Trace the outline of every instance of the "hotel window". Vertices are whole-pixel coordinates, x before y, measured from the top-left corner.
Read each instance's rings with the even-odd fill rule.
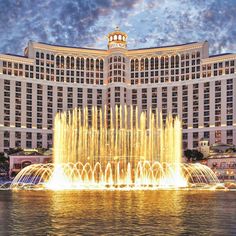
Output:
[[[221,142],[221,130],[216,130],[215,133],[215,142],[217,143]]]
[[[10,132],[8,131],[4,131],[4,138],[6,139],[10,137]]]
[[[204,135],[204,138],[209,139],[210,137],[210,132],[209,131],[205,131],[203,135]]]
[[[6,147],[6,148],[10,146],[10,144],[9,140],[4,140],[4,147]]]
[[[198,146],[198,141],[193,141],[193,148],[197,148]]]

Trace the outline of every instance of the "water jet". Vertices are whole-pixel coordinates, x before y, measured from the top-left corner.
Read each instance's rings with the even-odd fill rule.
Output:
[[[155,110],[148,113],[144,112],[139,112],[137,108],[124,106],[120,107],[116,106],[114,111],[111,109],[105,108],[101,110],[94,106],[90,111],[86,106],[84,109],[75,109],[71,111],[59,113],[55,116],[54,127],[54,131],[53,164],[36,164],[25,167],[14,179],[10,187],[12,189],[33,188],[39,188],[56,190],[73,189],[170,189],[189,188],[194,184],[213,185],[219,183],[217,177],[207,166],[199,164],[190,164],[182,163],[182,133],[181,122],[178,117],[167,116],[165,122],[163,122],[162,114]]]

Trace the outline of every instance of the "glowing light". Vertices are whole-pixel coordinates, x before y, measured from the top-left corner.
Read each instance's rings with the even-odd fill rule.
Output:
[[[104,112],[93,107],[90,113],[87,107],[82,110],[76,110],[57,114],[54,123],[54,164],[36,164],[25,167],[15,178],[11,185],[11,189],[27,188],[43,188],[55,190],[72,189],[119,189],[123,188],[130,189],[140,189],[181,188],[203,183],[208,184],[215,184],[219,182],[215,174],[206,166],[199,164],[187,164],[181,163],[182,155],[182,140],[181,123],[179,119],[168,116],[165,123],[162,120],[162,114],[157,111],[153,113],[140,113],[136,108],[125,106],[108,111],[105,107]]]

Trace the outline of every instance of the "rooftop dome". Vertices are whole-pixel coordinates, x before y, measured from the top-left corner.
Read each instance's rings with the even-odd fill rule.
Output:
[[[118,28],[120,27],[116,27],[114,31],[108,34],[107,39],[108,37],[108,49],[119,48],[123,48],[124,50],[127,46],[126,40],[128,36],[127,35],[127,34],[123,32]]]

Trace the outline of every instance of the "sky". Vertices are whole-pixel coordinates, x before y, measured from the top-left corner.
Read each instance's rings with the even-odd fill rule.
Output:
[[[210,45],[210,53],[214,54],[230,52],[236,52],[236,0],[0,0],[0,53],[10,53],[22,55],[24,50],[29,40],[61,45],[107,49],[106,35],[113,30],[118,25],[122,31],[128,33],[128,49],[162,46],[207,40]]]

